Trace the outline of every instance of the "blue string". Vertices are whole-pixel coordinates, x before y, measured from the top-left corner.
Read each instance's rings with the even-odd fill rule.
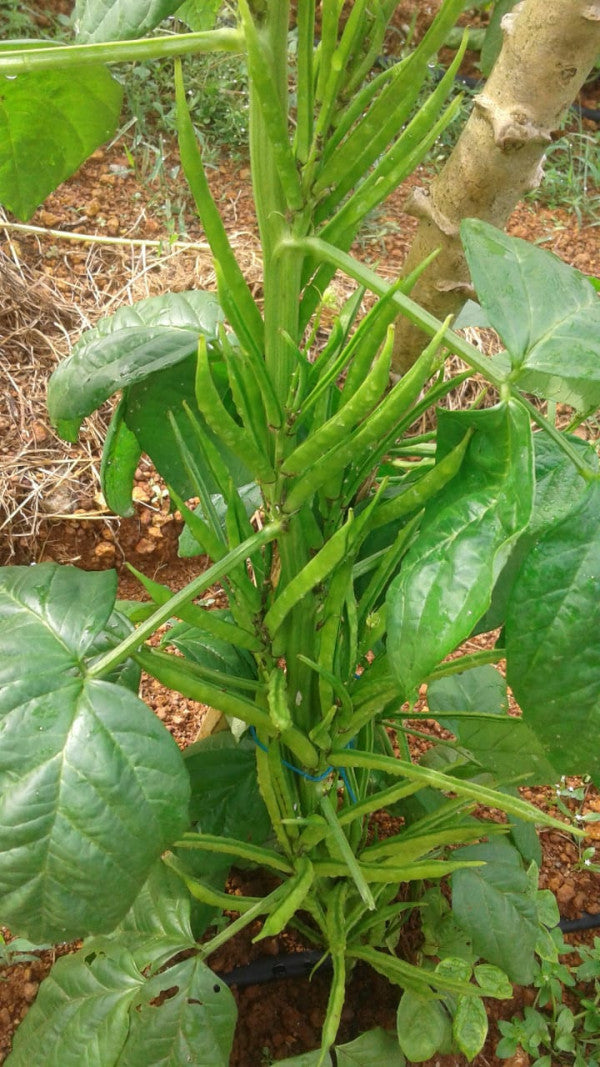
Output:
[[[327,778],[336,769],[331,766],[326,769],[320,776],[314,776],[297,767],[282,758],[281,762],[284,766],[300,776],[312,782],[320,782]],[[351,786],[344,768],[338,768],[339,776],[343,781],[350,799],[352,803],[357,803],[357,798]],[[269,748],[260,742],[257,736],[255,727],[251,725],[248,729],[254,743],[267,754]],[[345,747],[349,747],[354,743],[352,741]]]

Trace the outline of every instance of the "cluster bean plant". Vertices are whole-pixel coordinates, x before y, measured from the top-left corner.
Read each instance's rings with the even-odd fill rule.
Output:
[[[371,74],[396,0],[356,0],[344,21],[339,0],[322,0],[317,41],[314,0],[297,0],[294,82],[288,68],[289,3],[238,0],[236,25],[144,37],[179,8],[178,0],[78,0],[73,45],[5,42],[0,51],[0,199],[23,219],[118,125],[121,89],[108,66],[140,59],[173,60],[180,159],[214,258],[219,291],[164,294],[121,309],[85,333],[48,383],[49,414],[64,439],[75,442],[81,421],[112,395],[120,394],[104,447],[102,481],[106,502],[118,515],[132,514],[132,483],[141,452],[151,456],[185,522],[180,551],[211,561],[177,594],[142,573],[139,603],[117,600],[117,574],[46,563],[0,571],[0,918],[17,935],[46,943],[83,939],[83,947],[57,961],[14,1040],[9,1067],[45,1063],[98,1067],[229,1063],[236,1018],[234,997],[206,960],[250,923],[258,941],[292,929],[330,971],[330,989],[320,1047],[302,1063],[330,1064],[351,971],[361,961],[398,987],[398,1033],[370,1032],[353,1041],[352,1063],[423,1061],[439,1050],[475,1058],[487,1035],[485,999],[510,997],[512,983],[532,982],[537,954],[552,954],[555,911],[538,885],[539,847],[534,825],[565,825],[520,799],[519,783],[552,783],[573,772],[599,778],[600,483],[595,449],[541,416],[530,394],[573,408],[573,422],[600,403],[600,305],[591,282],[549,254],[475,220],[464,222],[462,236],[479,302],[506,349],[491,360],[410,299],[418,270],[390,285],[348,251],[362,220],[421,161],[461,104],[445,102],[462,54],[415,111],[428,66],[464,6],[461,0],[446,0],[426,36],[400,63]],[[250,156],[265,275],[259,301],[242,274],[211,194],[186,101],[186,71],[195,54],[235,51],[247,57],[250,91]],[[231,729],[181,749],[137,695],[141,670],[175,691],[223,712]],[[400,314],[423,330],[423,351],[402,378],[389,374],[395,320]],[[496,406],[457,411],[437,405],[471,372],[498,390]],[[267,872],[265,896],[230,895],[225,887],[231,865]],[[330,326],[322,312],[336,270],[355,285]],[[408,744],[432,715],[447,732],[420,760]],[[418,955],[403,954],[402,927],[412,916],[423,932]],[[215,4],[187,1],[177,17],[213,18]],[[505,677],[493,665],[503,661],[524,716],[509,715]],[[471,635],[500,631],[477,651],[450,657]],[[396,816],[397,833],[379,838],[376,813]],[[208,593],[219,582],[228,607],[211,611]],[[445,374],[447,354],[460,355],[468,370]],[[429,711],[414,707],[426,684]]]

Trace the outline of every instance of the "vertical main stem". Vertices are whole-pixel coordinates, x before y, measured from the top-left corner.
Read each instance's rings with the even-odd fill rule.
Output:
[[[290,384],[296,364],[295,347],[300,344],[299,303],[304,252],[298,248],[288,247],[281,251],[282,245],[303,226],[304,212],[294,215],[288,211],[278,174],[274,150],[265,124],[258,94],[250,84],[250,147],[254,196],[263,254],[264,304],[264,355],[266,368],[280,402],[284,406],[289,395]],[[286,630],[285,655],[287,667],[288,688],[294,705],[290,710],[301,729],[308,730],[314,720],[315,710],[314,699],[316,688],[313,673],[297,658],[300,653],[312,657],[315,640],[315,622],[311,602],[315,598],[310,592],[293,611]],[[288,116],[288,78],[287,43],[289,19],[289,0],[277,0],[266,5],[263,17],[255,17],[257,29],[270,63],[270,68],[283,113]],[[278,540],[281,562],[281,581],[288,582],[305,566],[311,556],[301,522],[297,521]],[[282,456],[292,439],[285,438],[281,450]],[[283,502],[275,499],[275,508]]]
[[[278,257],[275,252],[281,241],[290,235],[293,220],[289,216],[277,170],[274,151],[266,128],[258,95],[251,83],[250,88],[250,148],[254,197],[263,253],[265,348],[265,363],[280,402],[285,403],[294,366],[293,347],[285,343],[284,335],[289,336],[295,345],[298,339],[300,278],[302,255],[289,251]],[[289,16],[289,0],[280,0],[267,5],[262,21],[257,24],[257,29],[271,62],[271,70],[282,109],[287,116],[288,109],[287,40]]]

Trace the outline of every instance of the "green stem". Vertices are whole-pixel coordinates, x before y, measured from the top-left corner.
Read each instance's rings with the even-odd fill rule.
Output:
[[[98,659],[88,670],[88,677],[100,677],[119,664],[141,645],[160,626],[176,614],[178,609],[192,600],[229,573],[232,567],[243,561],[251,554],[277,537],[283,528],[283,523],[276,520],[246,540],[173,596],[115,648]]]
[[[503,811],[525,821],[544,826],[551,826],[578,837],[585,836],[585,831],[569,826],[519,798],[514,798],[476,782],[463,781],[450,775],[412,763],[406,760],[346,748],[340,751],[332,751],[329,757],[332,767],[363,767],[420,782],[424,786],[429,786],[443,793],[454,793],[459,797],[472,798],[477,802]]]
[[[470,654],[461,657],[455,660],[444,662],[434,669],[424,680],[429,683],[439,678],[463,672],[478,666],[500,662],[505,658],[506,652],[504,648],[493,648]]]
[[[160,59],[212,51],[244,52],[244,36],[238,31],[227,27],[217,30],[153,38],[145,38],[119,42],[102,42],[86,44],[0,50],[0,74],[11,74],[44,69],[63,69],[108,63],[135,62],[152,59]]]
[[[320,801],[321,810],[332,832],[333,840],[341,855],[348,872],[355,885],[364,904],[369,910],[375,910],[376,905],[373,896],[361,870],[355,855],[340,825],[336,812],[328,795],[323,794]]]
[[[276,153],[265,116],[259,92],[251,79],[249,115],[251,168],[255,204],[263,254],[264,320],[265,327],[264,346],[265,366],[279,401],[283,406],[288,395],[289,385],[295,366],[295,357],[292,347],[282,342],[286,334],[296,342],[299,329],[299,296],[304,255],[291,244],[280,260],[274,254],[275,248],[290,237],[293,218],[289,211],[278,173]],[[280,0],[269,5],[263,22],[256,26],[256,34],[266,57],[270,60],[270,71],[285,124],[288,120],[287,40],[289,3]],[[246,9],[245,21],[253,17]]]
[[[278,249],[280,256],[292,245],[322,262],[328,262],[345,273],[380,297],[386,296],[392,287],[373,271],[346,253],[318,238],[293,238],[286,242],[287,248]],[[477,349],[448,328],[442,336],[442,342],[449,350],[458,355],[473,369],[481,373],[485,378],[499,389],[505,384],[505,378],[496,372],[490,360],[481,356]],[[408,320],[433,337],[440,330],[441,322],[402,292],[397,291],[390,298],[399,310]]]
[[[526,397],[515,391],[513,393],[525,408],[533,421],[549,435],[552,439],[571,460],[579,473],[586,481],[590,482],[600,479],[600,473],[591,469],[565,436],[549,421],[542,414]]]
[[[200,955],[202,959],[206,959],[214,952],[257,918],[269,912],[278,902],[285,888],[285,884],[278,887],[269,895],[259,900],[257,904],[251,907],[247,911],[208,942],[202,945]],[[236,896],[230,895],[231,910],[236,910]]]

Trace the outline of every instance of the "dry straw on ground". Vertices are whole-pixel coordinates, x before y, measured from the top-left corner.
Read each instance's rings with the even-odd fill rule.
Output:
[[[111,405],[86,420],[77,446],[68,446],[57,437],[49,423],[45,402],[47,381],[52,371],[84,330],[125,304],[171,291],[199,288],[214,290],[217,285],[206,243],[111,240],[16,225],[0,215],[0,467],[0,564],[35,560],[40,554],[48,521],[103,519],[106,514],[100,497],[98,472],[102,445]],[[258,294],[262,267],[248,234],[238,233],[233,242],[251,285]]]

